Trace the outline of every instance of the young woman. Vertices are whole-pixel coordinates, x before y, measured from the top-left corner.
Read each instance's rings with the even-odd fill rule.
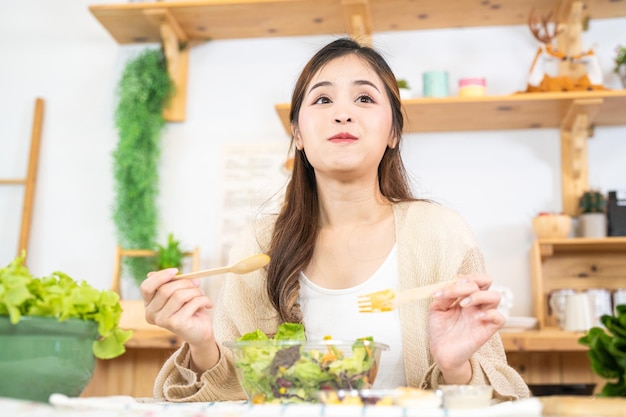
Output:
[[[376,51],[345,38],[331,42],[314,55],[302,71],[293,92],[290,117],[296,158],[280,214],[261,217],[245,231],[230,253],[233,261],[262,251],[272,258],[267,268],[244,276],[226,278],[213,314],[213,303],[192,280],[171,280],[178,271],[171,269],[150,273],[140,288],[146,304],[146,320],[174,332],[186,343],[167,360],[155,383],[155,397],[172,401],[205,401],[245,399],[233,369],[230,352],[221,343],[258,329],[272,336],[281,322],[303,322],[308,339],[320,339],[327,335],[348,340],[369,336],[392,347],[383,354],[374,388],[417,387],[428,389],[443,384],[492,384],[496,399],[516,399],[529,396],[527,385],[508,364],[497,332],[506,320],[497,310],[500,294],[489,290],[492,280],[485,272],[484,258],[467,224],[457,213],[440,205],[413,197],[399,151],[403,120],[396,79],[385,60]],[[356,296],[385,288],[408,289],[459,277],[456,281],[435,294],[431,299],[409,303],[390,313],[358,313]]]

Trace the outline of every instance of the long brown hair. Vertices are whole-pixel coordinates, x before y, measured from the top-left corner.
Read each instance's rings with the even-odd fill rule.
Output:
[[[309,262],[312,257],[320,225],[320,213],[314,168],[309,164],[304,151],[296,149],[291,179],[287,186],[284,201],[277,219],[268,251],[271,261],[268,267],[267,286],[267,293],[283,322],[302,322],[302,314],[298,303],[299,291],[299,275]],[[371,66],[381,78],[391,105],[393,137],[397,138],[395,148],[387,147],[378,168],[378,180],[381,194],[392,202],[414,200],[405,168],[400,155],[399,148],[404,121],[397,81],[390,67],[379,53],[370,47],[361,45],[351,38],[341,38],[330,43],[317,52],[305,66],[295,85],[291,101],[290,120],[293,132],[297,131],[299,114],[307,86],[319,70],[330,61],[349,54],[355,54]],[[294,136],[292,135],[290,146],[294,147]]]

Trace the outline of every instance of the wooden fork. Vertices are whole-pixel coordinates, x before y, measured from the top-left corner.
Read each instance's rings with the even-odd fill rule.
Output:
[[[387,289],[371,293],[358,296],[357,301],[360,313],[381,312],[392,311],[402,304],[413,300],[424,299],[430,297],[438,290],[456,281],[456,279],[445,281],[420,287],[413,288],[402,291],[398,291],[391,289]],[[461,300],[456,300],[453,305],[454,305]]]

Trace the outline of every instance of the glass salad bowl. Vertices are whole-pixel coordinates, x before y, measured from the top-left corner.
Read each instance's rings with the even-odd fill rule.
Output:
[[[370,388],[376,378],[381,352],[390,348],[386,345],[366,339],[358,339],[354,341],[345,341],[329,339],[320,341],[266,339],[268,340],[244,340],[225,342],[224,345],[232,351],[234,364],[238,379],[249,401],[256,403],[273,403],[318,402],[320,390],[357,390]]]

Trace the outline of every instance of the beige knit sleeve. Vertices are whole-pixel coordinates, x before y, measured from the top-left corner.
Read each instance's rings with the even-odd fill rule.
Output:
[[[498,401],[506,401],[522,399],[530,397],[530,391],[527,385],[519,374],[513,368],[508,365],[500,337],[497,333],[477,352],[470,358],[470,362],[472,369],[472,378],[469,385],[491,385],[494,390],[494,398]],[[434,363],[426,373],[420,385],[423,389],[435,389],[444,382],[441,372],[435,363]]]
[[[494,398],[499,401],[515,400],[530,397],[529,388],[517,371],[508,365],[506,356],[500,336],[496,332],[470,359],[472,370],[472,378],[469,384],[474,385],[488,384],[494,388]],[[458,274],[468,274],[474,272],[485,272],[485,262],[482,252],[476,247],[472,247],[467,252],[458,270]],[[431,388],[435,388],[444,383],[441,372],[434,363],[424,376],[421,386]]]
[[[166,362],[156,379],[154,392],[155,398],[175,402],[206,402],[222,400],[243,400],[245,397],[237,380],[233,378],[234,372],[231,365],[222,352],[220,352],[220,359],[214,367],[199,375],[189,369],[190,357],[188,345],[184,343]]]
[[[222,345],[224,341],[231,341],[246,333],[259,328],[267,333],[274,333],[278,324],[276,312],[272,309],[265,293],[265,273],[263,269],[243,276],[231,275],[225,276],[213,313],[213,326],[220,353],[220,359],[215,366],[199,375],[190,369],[190,355],[188,345],[184,344],[167,360],[156,378],[154,389],[154,397],[174,402],[244,400],[245,396],[237,379],[230,350]],[[232,261],[263,251],[260,242],[266,241],[271,229],[266,222],[250,226],[243,230],[238,241],[231,250],[229,258]]]

